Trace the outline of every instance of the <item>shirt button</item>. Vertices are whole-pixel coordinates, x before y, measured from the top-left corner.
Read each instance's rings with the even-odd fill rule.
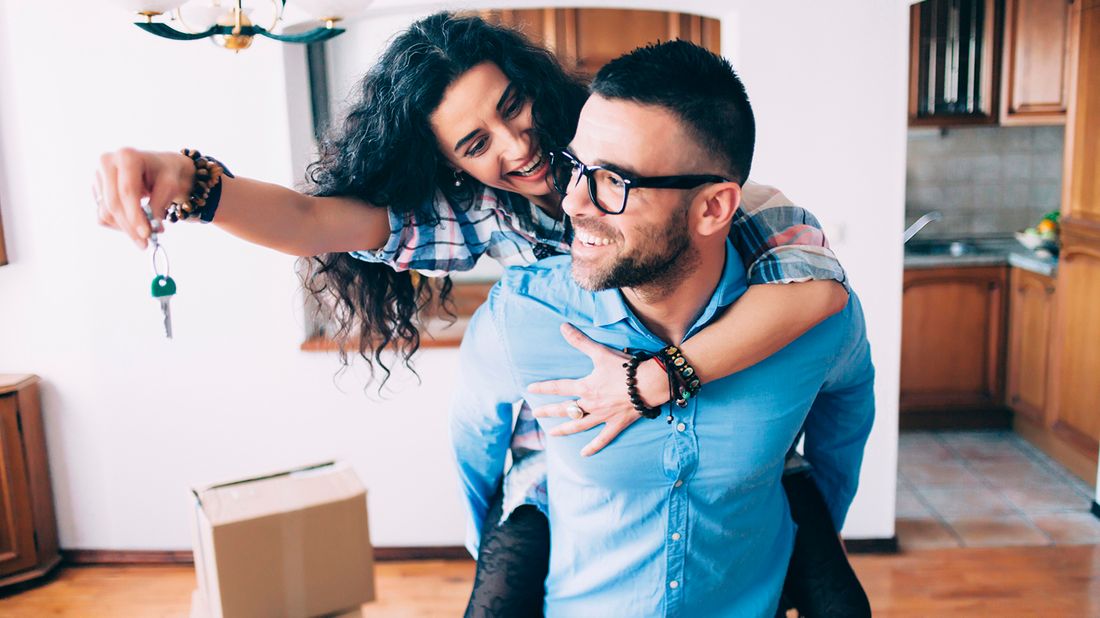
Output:
[[[679,541],[681,537],[680,533],[672,533],[671,537],[673,541]]]
[[[678,487],[677,488],[682,486],[683,482],[682,480],[676,480],[674,484],[674,487]]]
[[[669,588],[674,589],[678,588],[679,584],[676,580],[673,580],[669,582]]]
[[[677,431],[681,432],[685,431],[686,427],[687,426],[683,423],[678,423],[676,427]]]

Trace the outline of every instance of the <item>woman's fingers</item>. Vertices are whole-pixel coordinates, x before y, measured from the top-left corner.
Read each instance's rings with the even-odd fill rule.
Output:
[[[609,348],[591,339],[581,331],[574,326],[568,323],[563,323],[560,328],[561,333],[566,342],[579,351],[590,357],[594,356]]]
[[[638,419],[634,419],[625,421],[614,421],[608,422],[595,438],[586,445],[581,451],[582,456],[587,457],[597,453],[609,444],[627,427]]]
[[[150,234],[150,225],[147,217],[141,206],[141,199],[146,196],[146,188],[144,184],[145,171],[142,155],[130,149],[123,149],[118,152],[116,167],[117,196],[119,200],[121,210],[140,246],[145,247],[146,241]]]
[[[600,419],[587,415],[580,419],[566,422],[555,427],[548,432],[550,436],[563,436],[586,431],[599,424],[604,423],[607,419]]]
[[[540,418],[571,417],[570,411],[573,406],[577,406],[584,410],[576,400],[545,405],[532,409],[533,417]]]
[[[535,394],[575,397],[579,396],[581,388],[580,380],[566,379],[560,379],[533,383],[528,386],[528,392]]]
[[[129,236],[141,248],[145,248],[145,240],[139,236],[131,221],[130,217],[126,214],[124,205],[118,190],[118,169],[116,163],[116,157],[112,152],[100,156],[100,166],[97,176],[99,191],[99,204],[118,228]]]

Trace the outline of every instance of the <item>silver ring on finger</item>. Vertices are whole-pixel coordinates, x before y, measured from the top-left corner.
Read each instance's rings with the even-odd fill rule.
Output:
[[[567,407],[567,413],[569,417],[575,420],[579,420],[588,414],[575,401],[570,403]]]

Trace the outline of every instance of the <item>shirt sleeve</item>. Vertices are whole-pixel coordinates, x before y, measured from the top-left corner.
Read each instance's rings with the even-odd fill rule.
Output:
[[[875,413],[874,386],[874,372],[867,340],[862,311],[858,298],[852,293],[848,306],[840,315],[851,321],[850,337],[826,377],[826,381],[811,407],[805,425],[805,454],[812,466],[811,473],[824,498],[837,531],[841,530],[858,485],[864,449],[872,427]]]
[[[511,439],[514,404],[522,399],[522,392],[511,370],[511,365],[495,312],[501,287],[498,283],[490,293],[489,300],[476,311],[467,328],[459,353],[460,370],[457,391],[451,408],[450,435],[467,516],[466,521],[466,547],[475,558],[479,548],[482,527],[489,509],[490,500],[503,478],[506,458]]]
[[[830,247],[819,222],[812,213],[795,205],[776,188],[749,182],[744,185],[741,205],[734,217],[729,238],[747,267],[749,284],[799,282],[813,280],[836,280],[848,288],[846,273]]]
[[[390,234],[382,249],[350,252],[353,257],[365,261],[385,264],[397,271],[414,270],[428,276],[440,277],[452,272],[470,270],[487,250],[491,239],[484,231],[481,219],[493,216],[492,212],[479,210],[478,206],[485,200],[485,192],[475,197],[468,207],[460,208],[451,203],[441,192],[437,191],[429,208],[439,216],[435,223],[419,223],[415,214],[401,215],[388,208]]]

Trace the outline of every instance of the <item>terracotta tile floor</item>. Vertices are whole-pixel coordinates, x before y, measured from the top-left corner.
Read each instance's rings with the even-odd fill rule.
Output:
[[[902,550],[953,547],[998,547],[1002,546],[1092,544],[1100,543],[1100,520],[1089,512],[1094,494],[1092,489],[1011,431],[950,431],[901,433],[899,449],[899,482],[897,500],[897,534]]]

